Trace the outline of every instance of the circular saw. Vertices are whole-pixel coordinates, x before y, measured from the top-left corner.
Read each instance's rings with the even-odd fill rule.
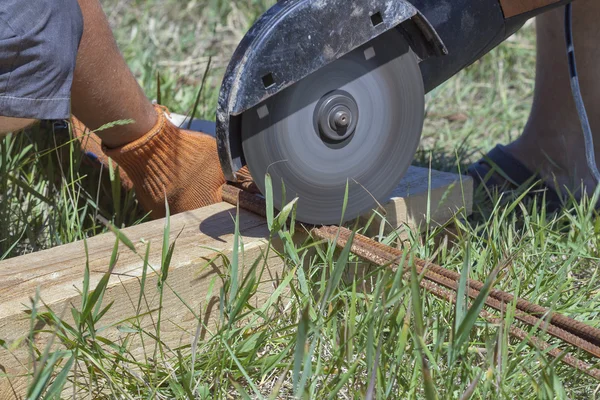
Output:
[[[227,179],[235,183],[237,171],[246,165],[260,190],[266,193],[266,174],[271,178],[273,205],[279,209],[294,198],[298,199],[296,216],[299,221],[312,224],[336,224],[362,216],[386,201],[409,167],[419,144],[424,118],[424,98],[426,93],[481,57],[513,33],[529,18],[546,9],[567,2],[554,0],[457,0],[442,3],[425,0],[282,0],[258,19],[240,43],[226,71],[219,98],[216,132],[221,165]]]

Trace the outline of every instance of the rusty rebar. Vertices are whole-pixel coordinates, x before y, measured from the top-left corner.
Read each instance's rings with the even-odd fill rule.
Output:
[[[527,324],[543,331],[600,359],[600,330],[566,316],[517,297],[515,318]],[[419,282],[422,287],[441,299],[454,303],[459,286],[460,274],[429,262],[415,258],[414,261],[418,274],[425,277]],[[387,265],[397,267],[402,257],[407,257],[404,252],[375,241],[356,233],[350,249],[353,253],[369,262],[382,266]],[[561,350],[515,326],[510,326],[509,331],[512,336],[524,341],[586,374],[600,381],[600,370],[568,353]],[[233,186],[225,185],[223,189],[223,200],[231,204],[264,217],[266,205],[264,198],[256,194]],[[338,247],[345,247],[352,234],[349,229],[332,226],[325,226],[311,230],[313,235],[321,239],[335,242]],[[492,287],[485,302],[488,307],[504,312],[508,303],[515,302],[515,297],[511,294]],[[467,279],[467,294],[472,298],[476,298],[484,287],[483,283],[476,280]],[[502,323],[500,319],[494,317],[485,309],[479,314],[489,323]]]
[[[535,336],[531,335],[525,331],[515,326],[509,326],[509,334],[514,337],[529,344],[535,348],[550,355],[551,357],[560,359],[564,363],[595,379],[600,380],[600,369],[595,368],[591,365],[567,352],[561,350],[553,346],[547,342]],[[438,285],[431,281],[425,280],[421,280],[420,286],[431,293],[435,296],[451,303],[456,303],[456,293]],[[480,314],[483,319],[490,324],[501,325],[505,322],[503,320],[494,316],[486,310],[482,310]]]
[[[571,332],[565,330],[555,325],[551,322],[517,309],[515,313],[515,318],[529,325],[537,328],[600,359],[600,347]],[[356,233],[350,250],[358,256],[377,265],[392,265],[397,266],[404,253],[360,235]],[[455,296],[448,297],[441,289],[450,289],[454,292],[458,291],[459,282],[432,271],[428,269],[432,264],[416,259],[415,266],[419,275],[423,274],[425,279],[421,280],[420,285],[437,296],[449,301],[455,302]],[[510,332],[516,337],[522,339],[526,338],[533,345],[539,344],[538,348],[543,351],[548,350],[548,354],[554,357],[562,357],[562,361],[588,375],[600,380],[600,370],[592,368],[589,364],[567,353],[563,354],[559,349],[550,349],[551,345],[536,337],[531,337],[524,331],[516,327],[511,327]],[[347,229],[330,226],[312,229],[312,234],[318,238],[335,242],[338,247],[344,248],[353,233]],[[506,310],[506,303],[496,298],[487,296],[485,303],[487,306],[502,312]],[[481,291],[468,286],[467,293],[472,298],[478,297]],[[572,320],[564,315],[562,321]],[[482,316],[490,314],[483,310]]]
[[[523,299],[518,298],[516,302],[516,308],[525,313],[547,320],[553,325],[582,339],[594,345],[600,352],[600,329],[595,328],[586,324]],[[390,262],[404,256],[402,251],[372,240],[364,236],[356,234],[354,241],[361,244],[355,248],[364,248],[371,249],[371,253],[376,251],[379,259],[383,258]],[[460,279],[460,274],[429,262],[415,258],[414,262],[417,266],[425,269],[429,272],[437,274],[445,277],[452,281],[458,282]],[[488,296],[504,303],[510,303],[516,299],[512,294],[496,289],[491,289]],[[344,245],[350,236],[351,231],[345,228],[328,227],[330,234],[339,234],[339,238],[344,240]],[[484,283],[468,278],[467,283],[470,288],[479,291],[484,287]]]
[[[258,195],[245,190],[229,185],[224,185],[222,191],[222,197],[224,201],[235,206],[239,205],[240,208],[258,215],[265,217],[266,215],[266,206],[264,198]]]

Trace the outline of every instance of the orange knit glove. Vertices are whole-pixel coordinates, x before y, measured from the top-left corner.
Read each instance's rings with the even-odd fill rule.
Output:
[[[151,218],[160,218],[165,216],[164,198],[166,194],[171,214],[177,213],[210,205],[222,201],[221,190],[225,180],[220,167],[215,139],[209,135],[177,128],[165,117],[165,109],[161,106],[155,106],[158,117],[156,124],[150,131],[138,140],[116,149],[102,147],[100,138],[73,116],[73,134],[80,140],[83,151],[95,162],[107,166],[109,156],[113,161],[113,167],[119,166],[120,176],[124,187],[128,189],[135,188],[137,197],[142,207],[151,213]],[[238,182],[236,186],[254,193],[259,192],[245,166],[238,173]]]
[[[105,154],[117,162],[133,182],[138,200],[144,209],[152,212],[152,218],[160,218],[165,216],[165,195],[168,201],[171,214],[173,214],[210,205],[221,201],[221,189],[225,181],[218,158],[216,142],[214,138],[206,134],[179,129],[167,119],[162,107],[156,106],[158,119],[154,127],[145,135],[138,140],[116,149],[103,148]]]

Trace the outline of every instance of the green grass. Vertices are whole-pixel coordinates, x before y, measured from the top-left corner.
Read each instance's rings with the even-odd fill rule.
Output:
[[[600,327],[600,291],[598,269],[600,220],[588,201],[574,202],[560,214],[546,215],[533,204],[520,204],[509,199],[483,200],[477,197],[475,217],[453,221],[457,232],[446,238],[432,223],[424,236],[409,235],[410,249],[398,272],[381,266],[364,271],[347,249],[336,251],[334,245],[308,239],[303,243],[293,243],[289,229],[290,208],[268,218],[273,239],[284,244],[268,251],[284,260],[287,268],[270,298],[256,309],[248,301],[268,279],[265,273],[267,254],[256,260],[243,259],[236,244],[228,261],[221,298],[219,329],[180,348],[169,348],[160,342],[160,319],[151,330],[141,328],[141,315],[124,316],[118,328],[126,339],[116,343],[103,336],[108,328],[101,318],[110,305],[102,302],[106,278],[93,289],[88,283],[89,266],[81,265],[84,282],[81,305],[70,310],[72,324],[54,310],[41,309],[41,300],[35,297],[31,309],[32,327],[42,320],[63,350],[55,353],[39,347],[36,371],[29,384],[30,398],[52,398],[65,397],[177,399],[248,398],[467,398],[472,391],[472,398],[594,398],[598,383],[520,342],[510,339],[506,332],[515,309],[506,310],[503,325],[492,325],[471,317],[479,302],[462,302],[456,308],[418,289],[411,257],[424,258],[483,281],[509,256],[515,258],[511,266],[500,271],[496,287]],[[0,259],[86,238],[106,230],[98,215],[120,228],[144,220],[131,194],[114,193],[119,184],[105,171],[102,177],[82,164],[79,152],[65,134],[57,138],[37,131],[0,141],[0,227]],[[213,64],[197,114],[211,119],[224,65],[244,31],[267,4],[261,1],[129,1],[103,0],[120,45],[132,69],[150,97],[156,97],[156,74],[160,75],[162,101],[174,111],[187,113],[193,105],[209,56]],[[533,90],[534,34],[530,27],[428,96],[426,127],[416,163],[456,172],[498,142],[506,143],[518,135],[526,120]],[[176,243],[163,242],[161,265],[149,265],[145,251],[137,250],[145,272],[159,272],[159,294],[172,290],[168,283],[169,259]],[[142,339],[147,350],[141,357],[128,352],[130,343]],[[394,246],[400,231],[377,239]],[[145,281],[142,277],[142,292],[129,294],[143,305]],[[243,268],[250,271],[241,282],[237,272]],[[119,236],[121,242],[134,251],[125,236]],[[236,229],[236,243],[245,241]],[[165,238],[169,238],[169,224],[165,225]],[[111,266],[118,257],[116,245]]]
[[[503,324],[494,326],[474,317],[482,302],[482,298],[455,308],[419,290],[412,257],[423,257],[457,271],[469,271],[472,278],[489,281],[492,270],[510,257],[515,260],[508,268],[501,269],[495,286],[598,326],[598,225],[589,204],[573,205],[569,211],[549,217],[535,207],[519,206],[516,202],[497,207],[483,224],[459,224],[451,242],[439,242],[440,231],[432,230],[426,236],[411,239],[411,247],[396,272],[386,267],[362,268],[348,250],[336,251],[332,243],[319,243],[309,238],[304,243],[293,243],[290,231],[282,227],[291,215],[291,207],[269,219],[273,239],[284,242],[278,255],[288,266],[271,296],[256,308],[250,299],[261,290],[260,283],[273,283],[266,272],[268,253],[255,260],[245,260],[237,244],[226,262],[218,328],[199,340],[200,325],[191,343],[174,349],[160,342],[160,318],[149,328],[141,327],[146,291],[154,291],[142,281],[140,293],[128,293],[140,305],[141,315],[126,317],[116,325],[103,325],[102,316],[112,305],[101,302],[111,268],[119,255],[116,244],[107,273],[95,288],[89,287],[85,265],[81,306],[69,309],[74,322],[68,324],[56,310],[42,310],[35,301],[31,312],[32,326],[46,324],[45,331],[54,335],[54,344],[62,343],[67,350],[47,353],[40,347],[37,373],[30,388],[31,394],[58,391],[67,381],[70,385],[64,396],[104,398],[352,398],[459,398],[472,389],[474,398],[591,398],[598,383],[507,336],[507,326],[513,321],[514,305],[507,308]],[[168,284],[169,258],[175,243],[164,240],[161,265],[144,264],[144,271],[156,270],[160,277],[156,286],[160,295],[173,290]],[[145,355],[130,354],[128,345],[143,339]],[[123,335],[113,342],[104,334],[114,327]],[[132,251],[137,251],[127,238],[117,231],[121,242]],[[234,243],[245,242],[236,226]],[[393,245],[398,237],[394,234],[381,240]],[[140,260],[147,260],[147,252],[137,249]],[[248,271],[242,281],[237,273],[244,267]],[[549,341],[546,334],[523,327]],[[163,237],[170,237],[168,219]],[[412,270],[410,281],[404,278]]]

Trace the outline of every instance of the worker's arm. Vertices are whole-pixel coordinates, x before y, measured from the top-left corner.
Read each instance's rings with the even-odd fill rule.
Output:
[[[500,0],[501,5],[506,19],[519,15],[527,13],[535,10],[553,5],[560,5],[568,3],[572,1],[562,0]]]
[[[16,132],[22,130],[27,127],[33,124],[36,121],[33,119],[26,119],[18,118],[4,117],[0,116],[0,138],[11,132]]]

